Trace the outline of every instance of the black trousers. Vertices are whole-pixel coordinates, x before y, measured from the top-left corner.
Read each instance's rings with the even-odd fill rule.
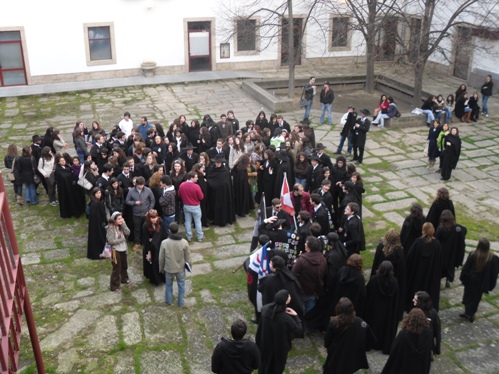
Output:
[[[120,288],[120,284],[127,283],[129,279],[127,271],[128,267],[127,260],[127,255],[126,251],[122,252],[117,251],[113,250],[113,255],[116,254],[116,264],[113,258],[112,265],[112,271],[110,281],[110,288],[112,292]]]

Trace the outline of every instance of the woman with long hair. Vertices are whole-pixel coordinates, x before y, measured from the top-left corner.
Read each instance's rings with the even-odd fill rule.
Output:
[[[264,128],[268,128],[269,126],[268,121],[266,117],[266,115],[264,111],[260,111],[257,116],[256,120],[255,121],[255,126],[259,126],[262,131],[263,131]]]
[[[127,237],[130,233],[130,231],[126,224],[121,212],[116,211],[111,214],[106,231],[106,238],[107,242],[112,248],[112,271],[110,279],[110,287],[111,291],[118,292],[120,291],[120,285],[130,283],[127,271],[128,267],[127,256]]]
[[[124,194],[123,190],[119,185],[117,178],[113,177],[109,179],[109,184],[104,192],[105,198],[104,198],[106,209],[106,214],[110,216],[114,212],[122,212],[124,208]]]
[[[432,344],[432,333],[429,327],[429,323],[423,311],[418,308],[413,308],[403,322],[401,330],[397,336],[392,346],[389,357],[382,371],[382,374],[430,374]]]
[[[236,162],[231,172],[233,179],[233,186],[234,206],[235,214],[241,217],[244,217],[249,214],[250,210],[254,210],[254,203],[250,188],[248,173],[248,168],[250,165],[250,156],[244,153]]]
[[[299,183],[303,186],[304,190],[307,190],[307,182],[311,167],[309,160],[304,152],[298,153],[294,166],[295,183]]]
[[[55,151],[55,153],[61,153],[65,151],[69,146],[65,141],[62,136],[62,135],[59,130],[54,130],[53,135],[53,147]]]
[[[450,195],[449,191],[446,187],[442,187],[437,190],[436,196],[432,204],[426,217],[426,222],[431,222],[434,228],[438,227],[440,223],[440,217],[442,212],[447,209],[450,210],[454,217],[456,217],[453,201],[450,199]]]
[[[172,165],[172,169],[170,175],[174,187],[176,192],[176,200],[175,219],[177,223],[180,223],[183,209],[182,208],[182,203],[178,197],[178,193],[180,185],[185,181],[184,179],[186,175],[184,161],[179,158],[174,161]]]
[[[407,269],[406,312],[412,308],[412,296],[418,291],[426,291],[430,295],[434,307],[438,311],[439,307],[440,289],[440,277],[442,264],[440,243],[434,236],[435,230],[433,226],[430,222],[426,222],[423,226],[421,237],[417,239],[409,250],[406,263]]]
[[[87,258],[94,260],[102,259],[101,255],[106,243],[106,231],[105,227],[107,222],[103,195],[101,189],[95,186],[91,191],[90,197],[89,210],[88,235],[87,250]]]
[[[38,200],[36,190],[36,184],[34,180],[35,174],[35,162],[30,146],[24,146],[22,150],[21,158],[16,159],[14,173],[16,182],[22,186],[23,184],[25,187],[25,200],[28,205],[34,205],[38,204]]]
[[[399,319],[402,315],[401,311],[400,294],[398,286],[398,282],[393,273],[393,264],[389,261],[383,261],[376,272],[371,278],[366,287],[367,293],[367,306],[366,321],[372,329],[377,339],[371,348],[382,350],[383,354],[389,354],[391,345],[396,336]]]
[[[442,170],[443,161],[444,157],[445,143],[444,145],[445,139],[445,138],[450,132],[449,124],[445,123],[442,126],[441,130],[437,138],[437,147],[439,155],[439,166],[436,172],[440,174]]]
[[[15,144],[9,144],[7,151],[7,153],[4,158],[4,166],[8,169],[7,173],[11,173],[14,177],[13,184],[16,197],[17,204],[21,206],[23,205],[22,194],[22,184],[15,179],[15,175],[14,171],[16,162],[19,160],[19,155],[17,147]]]
[[[375,119],[381,110],[382,113],[386,113],[387,109],[388,109],[389,103],[387,99],[387,95],[383,94],[382,94],[377,108],[374,109],[373,114],[373,118]]]
[[[498,256],[490,252],[490,241],[486,238],[481,238],[478,243],[476,250],[470,253],[461,272],[460,279],[464,286],[464,292],[462,302],[465,307],[465,312],[459,316],[473,323],[483,293],[487,293],[493,290],[496,285],[499,272],[499,260]]]
[[[428,146],[428,164],[427,169],[431,169],[434,167],[436,160],[440,155],[440,150],[439,152],[437,140],[442,128],[440,125],[439,120],[435,119],[435,120],[431,122],[429,126],[429,130],[427,138]]]
[[[194,146],[194,152],[198,153],[199,151],[197,142],[200,136],[200,125],[198,120],[196,119],[195,119],[190,122],[190,125],[186,128],[186,132],[185,134],[188,140],[188,142]]]
[[[402,226],[400,234],[400,238],[401,244],[404,250],[404,256],[407,257],[407,253],[414,242],[421,234],[423,225],[426,219],[423,213],[423,209],[421,205],[417,203],[413,203],[411,207],[409,216],[406,217]]]
[[[212,146],[212,142],[211,135],[207,127],[203,126],[202,126],[199,131],[199,135],[197,140],[196,141],[199,153],[203,153],[209,150]]]
[[[456,117],[460,118],[461,122],[464,122],[469,123],[471,117],[472,111],[472,110],[469,106],[469,99],[468,94],[469,93],[465,92],[459,96],[456,96],[455,111],[454,109]]]
[[[85,158],[88,153],[88,149],[84,136],[84,131],[79,127],[73,131],[73,139],[76,151],[80,159],[80,163],[83,163],[85,160]]]
[[[414,294],[413,303],[414,307],[421,309],[424,313],[429,322],[432,333],[433,339],[432,350],[435,355],[439,355],[441,351],[441,324],[439,316],[437,311],[433,306],[431,299],[428,293],[424,291],[419,291]]]
[[[54,155],[55,154],[56,154],[53,144],[54,139],[53,135],[54,131],[54,127],[48,127],[43,137],[43,140],[41,145],[42,147],[49,146]],[[77,126],[76,124],[75,129],[77,128],[81,128],[78,121],[77,121]]]
[[[156,158],[156,162],[159,164],[164,164],[167,150],[167,145],[164,143],[163,138],[158,135],[156,135],[154,139],[154,142],[151,146],[151,151],[155,158]]]
[[[159,252],[162,240],[167,239],[168,235],[162,219],[158,214],[157,210],[151,209],[146,214],[146,220],[142,227],[143,253],[143,274],[152,284],[157,285],[164,281],[164,277],[162,277],[159,271]]]
[[[401,321],[404,308],[406,285],[406,279],[407,275],[405,254],[401,244],[399,233],[395,229],[391,228],[386,233],[382,242],[377,247],[374,258],[370,276],[372,278],[377,272],[381,264],[385,261],[389,261],[393,267],[393,272],[398,284],[398,291],[400,296],[399,301],[399,312],[397,316],[397,321]]]
[[[268,149],[263,153],[263,160],[259,170],[259,183],[258,187],[261,192],[265,194],[265,202],[266,206],[271,206],[271,201],[273,197],[274,189],[274,184],[276,176],[277,164],[274,158],[274,152]]]
[[[47,191],[50,203],[53,206],[57,206],[58,203],[55,197],[55,159],[49,146],[42,148],[41,155],[38,164],[38,170],[46,180],[47,187]]]
[[[451,176],[452,170],[456,168],[459,160],[461,150],[461,146],[462,142],[459,136],[459,131],[457,127],[453,127],[448,135],[444,138],[444,151],[442,167],[441,176],[441,180],[449,180]]]
[[[149,152],[145,158],[145,162],[142,168],[142,175],[146,181],[146,185],[149,186],[149,182],[151,177],[154,172],[154,168],[157,164],[156,158],[152,152]]]
[[[87,139],[88,142],[89,140],[93,146],[96,142],[95,137],[97,134],[104,136],[106,136],[106,132],[103,130],[98,122],[99,121],[94,120],[92,123],[91,128],[88,132]]]
[[[245,153],[244,151],[244,147],[242,146],[240,138],[234,136],[230,138],[234,139],[233,140],[233,143],[229,151],[229,168],[232,170],[235,164],[240,157]]]
[[[165,171],[167,175],[170,175],[173,162],[178,157],[179,153],[177,149],[177,147],[175,143],[169,143],[167,147],[167,152],[165,158]]]
[[[357,316],[353,303],[346,297],[342,297],[335,306],[335,316],[332,317],[327,328],[323,346],[327,349],[327,357],[323,369],[323,374],[340,373],[354,373],[361,369],[368,369],[369,367],[365,351],[374,339],[375,339],[369,326],[363,319]]]
[[[71,168],[67,163],[65,157],[58,153],[55,157],[55,178],[57,190],[57,194],[59,203],[60,217],[62,218],[79,217],[85,210],[85,195],[82,188],[76,184],[77,179],[74,174]],[[100,249],[102,253],[103,247]]]
[[[454,216],[450,210],[444,210],[440,217],[440,224],[436,232],[435,236],[441,244],[442,248],[442,270],[441,277],[446,279],[446,288],[450,288],[450,283],[454,282],[455,273],[455,269],[463,265],[465,250],[465,241],[467,230],[464,226],[456,224]]]

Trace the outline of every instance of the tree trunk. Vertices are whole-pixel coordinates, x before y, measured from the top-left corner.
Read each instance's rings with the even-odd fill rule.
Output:
[[[413,99],[412,103],[414,107],[421,107],[422,101],[421,102],[422,96],[423,76],[425,65],[424,63],[419,63],[419,62],[415,64],[414,69],[415,73],[414,74],[414,82]]]
[[[366,46],[366,80],[365,91],[369,93],[373,93],[375,84],[375,70],[376,44],[376,15],[377,1],[373,0],[368,3],[369,10],[368,17],[368,21],[366,26],[367,30],[367,35],[365,36]]]
[[[292,0],[288,0],[288,25],[287,23],[288,31],[288,70],[289,74],[288,91],[288,97],[293,100],[294,94],[295,78],[296,52],[294,46],[294,22],[293,13]]]

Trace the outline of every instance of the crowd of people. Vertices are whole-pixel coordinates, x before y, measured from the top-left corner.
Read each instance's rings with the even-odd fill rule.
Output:
[[[363,180],[355,165],[362,164],[367,132],[371,124],[369,110],[361,109],[359,118],[352,105],[341,119],[340,143],[334,160],[326,153],[324,144],[315,142],[314,129],[305,122],[290,127],[282,115],[266,115],[263,111],[242,126],[230,110],[215,121],[210,115],[188,122],[182,114],[166,129],[142,116],[135,127],[129,113],[107,134],[95,120],[89,130],[83,122],[77,122],[72,133],[76,157],[68,154],[69,145],[55,128],[48,128],[43,137],[34,134],[31,146],[25,146],[20,157],[16,145],[10,144],[4,164],[13,171],[13,183],[18,205],[23,205],[23,185],[27,205],[38,204],[37,189],[45,188],[51,205],[59,208],[61,218],[77,217],[86,214],[89,219],[87,258],[96,260],[105,257],[106,247],[110,247],[113,266],[110,284],[111,291],[119,292],[121,284],[128,284],[127,242],[133,242],[133,250],[142,251],[144,276],[154,285],[166,282],[165,302],[173,304],[173,280],[178,282],[178,306],[184,306],[185,270],[190,262],[189,242],[195,238],[201,243],[204,239],[203,229],[212,225],[223,227],[259,208],[258,218],[246,266],[248,277],[248,296],[255,309],[254,322],[258,324],[256,346],[241,342],[247,328],[237,320],[232,330],[234,341],[224,340],[216,349],[213,358],[213,371],[221,373],[228,356],[219,352],[223,349],[250,350],[251,355],[231,366],[258,368],[260,373],[283,372],[292,340],[311,330],[326,331],[325,343],[328,353],[324,373],[351,372],[368,367],[365,350],[376,349],[390,355],[384,373],[404,372],[407,365],[417,365],[421,372],[429,372],[432,354],[440,354],[440,321],[438,315],[441,278],[449,288],[464,259],[466,228],[456,223],[456,216],[447,188],[440,188],[426,218],[420,205],[414,204],[400,231],[390,229],[377,249],[369,282],[364,280],[362,252],[366,249],[362,212]],[[473,322],[482,294],[494,288],[499,270],[499,259],[491,253],[487,239],[483,238],[465,263],[460,279],[465,286],[463,319]],[[442,178],[447,180],[459,157],[460,143],[457,129],[440,129],[435,118],[430,130],[431,150],[430,163],[441,157]],[[396,109],[393,98],[384,96],[374,114],[374,123],[382,128],[391,106]],[[409,345],[417,351],[419,359],[405,360]],[[348,140],[347,156],[354,156],[349,164],[343,152],[344,140]],[[404,311],[408,312],[398,337],[396,333]],[[185,225],[186,237],[182,238],[178,233],[180,223]]]

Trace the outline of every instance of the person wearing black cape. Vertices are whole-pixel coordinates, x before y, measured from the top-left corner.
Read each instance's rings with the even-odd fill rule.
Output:
[[[407,257],[408,250],[409,250],[416,239],[420,237],[422,231],[422,227],[425,221],[425,217],[423,214],[423,209],[421,205],[416,203],[413,203],[410,210],[410,215],[406,217],[402,226],[400,234],[400,241],[403,248],[405,257]]]
[[[102,259],[101,255],[106,244],[106,230],[107,222],[104,202],[101,189],[97,187],[94,187],[91,192],[90,198],[89,209],[88,235],[87,250],[87,258],[94,260]]]
[[[254,210],[254,203],[248,179],[248,169],[250,162],[250,158],[248,154],[243,154],[236,162],[231,172],[233,177],[233,187],[234,205],[235,213],[242,218],[249,214],[250,210]]]
[[[450,210],[457,221],[454,207],[453,202],[450,198],[450,195],[448,189],[444,187],[438,188],[437,194],[435,198],[426,217],[425,222],[431,222],[436,231],[440,223],[440,217],[442,212],[446,209]]]
[[[230,171],[225,164],[226,160],[222,156],[218,155],[212,160],[213,163],[208,170],[207,174],[207,178],[209,205],[209,217],[213,222],[216,225],[223,227],[234,222],[235,218],[233,192]]]
[[[162,219],[158,214],[157,210],[151,209],[145,214],[145,221],[142,227],[142,234],[141,236],[143,248],[143,274],[152,284],[157,285],[165,281],[165,277],[160,274],[159,263],[159,253],[162,242],[167,239],[168,235]]]
[[[400,242],[400,237],[397,231],[393,229],[389,229],[385,235],[383,242],[379,244],[376,250],[370,276],[371,278],[375,276],[380,266],[383,261],[389,261],[392,263],[394,275],[398,282],[399,302],[399,307],[397,319],[397,322],[402,320],[404,308],[406,285],[406,278],[407,274],[406,267],[406,258]],[[418,234],[421,235],[421,229]]]
[[[342,267],[338,272],[335,284],[334,298],[330,307],[332,311],[331,315],[333,315],[335,306],[342,297],[347,297],[353,304],[357,315],[362,318],[365,318],[367,303],[367,296],[364,276],[363,275],[363,260],[361,256],[357,254],[352,254],[347,260],[346,266]]]
[[[352,303],[348,298],[342,297],[335,307],[336,315],[330,321],[325,336],[324,345],[327,349],[327,356],[323,369],[323,374],[333,374],[337,373],[346,374],[350,374],[362,369],[368,369],[369,367],[366,355],[366,348],[376,339],[367,323],[361,318],[356,316],[356,312]]]
[[[296,311],[301,320],[303,317],[303,307],[300,298],[300,291],[301,287],[297,278],[286,266],[286,260],[280,256],[274,256],[270,261],[270,268],[273,273],[260,279],[258,286],[258,290],[262,295],[262,306],[273,302],[274,298],[278,291],[285,289],[290,293],[291,301],[289,304],[290,308]]]
[[[465,253],[465,239],[467,232],[467,228],[456,223],[453,214],[448,210],[444,210],[441,215],[440,220],[440,225],[436,231],[435,237],[438,239],[442,247],[442,270],[441,277],[446,279],[446,287],[449,288],[455,277],[455,269],[462,266]]]
[[[406,312],[412,308],[412,296],[418,291],[427,291],[431,298],[434,308],[439,311],[440,285],[440,278],[442,262],[441,257],[441,246],[438,240],[434,236],[435,231],[433,226],[429,221],[423,225],[422,236],[415,241],[408,254],[407,259],[407,279],[406,302]]]
[[[288,186],[292,186],[294,183],[293,170],[290,163],[288,155],[285,151],[279,151],[275,153],[275,157],[277,160],[277,165],[275,171],[274,169],[275,176],[273,192],[273,198],[279,198],[280,196],[284,179],[286,177],[288,182]]]
[[[478,243],[476,250],[469,255],[461,272],[460,279],[464,286],[464,292],[462,302],[465,307],[465,312],[459,316],[471,322],[474,322],[474,317],[481,299],[483,293],[487,293],[491,291],[495,288],[499,271],[499,257],[490,252],[490,244],[487,238],[481,238]]]
[[[441,180],[450,180],[452,170],[456,168],[460,156],[461,148],[461,140],[459,136],[459,131],[457,127],[452,127],[450,133],[444,139],[444,144],[443,161],[441,175]]]
[[[427,319],[422,310],[418,308],[413,308],[403,322],[402,329],[397,336],[392,346],[389,357],[382,371],[382,374],[426,374],[430,373],[432,344],[432,333]]]
[[[372,276],[366,287],[367,295],[367,306],[366,321],[372,329],[377,340],[371,347],[375,349],[382,350],[383,354],[389,354],[391,345],[396,336],[401,306],[397,279],[394,276],[392,263],[386,260],[382,262],[374,276]]]
[[[67,165],[66,161],[62,155],[56,154],[55,161],[56,166],[55,171],[55,178],[57,187],[59,206],[60,218],[80,217],[85,210],[85,195],[82,187],[76,184],[76,178],[71,168]]]
[[[261,319],[256,334],[256,343],[260,351],[261,359],[258,374],[279,374],[283,373],[286,365],[288,353],[292,346],[292,340],[303,337],[303,331],[301,322],[295,310],[286,306],[291,302],[291,298],[287,290],[281,290],[275,295],[274,302],[266,305],[262,309]]]
[[[274,153],[271,149],[266,149],[263,154],[263,160],[258,171],[258,191],[264,193],[265,197],[265,202],[266,206],[270,206],[273,195],[274,185],[276,174],[277,164],[274,158]],[[279,186],[279,194],[281,188]]]
[[[440,319],[438,313],[433,306],[431,299],[428,293],[424,291],[419,291],[414,295],[413,302],[415,307],[421,309],[424,313],[429,323],[430,328],[432,332],[432,350],[435,355],[440,355],[441,351],[441,324]]]

